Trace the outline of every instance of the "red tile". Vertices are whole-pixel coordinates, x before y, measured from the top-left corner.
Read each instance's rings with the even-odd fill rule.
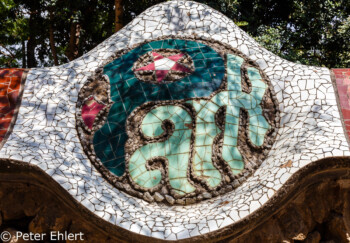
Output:
[[[21,82],[24,69],[0,69],[0,142],[3,140],[7,133],[13,119],[14,111],[19,103],[19,94],[21,86]]]
[[[341,110],[342,112],[345,125],[345,130],[346,128],[349,138],[350,136],[350,69],[345,69],[341,68],[343,69],[333,69],[336,79],[336,84],[338,92]]]
[[[344,118],[345,119],[349,119],[350,117],[350,110],[346,109],[343,109],[342,107],[342,111]]]
[[[350,70],[346,68],[336,68],[338,69],[333,69],[334,72],[344,72],[345,70],[345,72]]]
[[[97,101],[96,102],[92,96],[88,101],[85,102],[82,108],[82,118],[86,126],[90,129],[92,129],[95,119],[98,114],[105,106],[106,105],[100,104]]]

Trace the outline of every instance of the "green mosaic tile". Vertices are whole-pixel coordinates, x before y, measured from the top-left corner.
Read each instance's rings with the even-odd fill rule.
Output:
[[[155,41],[148,44],[153,48],[151,49],[158,49],[163,48],[163,42],[165,41]]]
[[[197,113],[196,116],[196,122],[195,143],[193,149],[194,153],[193,162],[193,171],[196,176],[203,179],[210,187],[215,187],[220,183],[222,178],[220,173],[214,166],[211,161],[212,157],[212,152],[211,148],[215,137],[219,134],[220,130],[215,123],[215,114],[220,107],[208,101],[189,101],[187,102],[193,105]],[[205,149],[204,145],[209,145],[209,149]]]
[[[187,175],[187,170],[189,165],[190,147],[190,139],[193,130],[184,125],[187,123],[192,124],[192,119],[189,113],[181,107],[175,106],[161,106],[151,110],[144,118],[141,125],[142,132],[150,136],[153,134],[158,134],[155,129],[160,126],[164,120],[169,120],[173,122],[175,127],[173,132],[169,139],[163,142],[151,143],[141,147],[137,150],[144,156],[140,157],[136,151],[131,157],[129,163],[129,170],[132,180],[140,186],[147,188],[153,187],[159,184],[161,180],[161,174],[159,170],[147,170],[146,165],[147,161],[155,157],[161,156],[166,158],[168,162],[168,173],[170,185],[182,195],[183,194],[192,192],[196,189],[188,182]],[[150,131],[149,129],[149,124],[155,124]],[[137,168],[137,170],[130,170],[130,168]]]
[[[239,112],[241,108],[247,110],[250,116],[249,121],[249,133],[250,139],[254,144],[259,146],[263,143],[265,134],[270,127],[266,120],[262,115],[262,109],[257,107],[260,103],[267,86],[265,83],[261,84],[262,80],[256,69],[249,69],[249,73],[255,79],[250,81],[255,85],[252,89],[254,91],[253,95],[243,92],[241,86],[241,66],[243,62],[242,58],[228,54],[227,60],[228,76],[228,91],[223,91],[217,94],[208,101],[190,101],[186,102],[193,105],[196,111],[196,128],[193,165],[195,175],[204,178],[208,184],[213,187],[217,186],[221,180],[221,176],[212,163],[211,158],[211,151],[208,152],[203,146],[208,144],[211,146],[215,137],[220,131],[216,126],[215,121],[215,114],[220,107],[226,106],[226,114],[222,157],[230,167],[233,174],[239,174],[244,168],[244,161],[237,147],[239,118]]]

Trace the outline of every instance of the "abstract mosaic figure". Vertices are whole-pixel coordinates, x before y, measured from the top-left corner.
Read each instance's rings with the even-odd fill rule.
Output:
[[[240,109],[244,109],[248,111],[249,117],[249,138],[254,145],[259,146],[263,144],[264,138],[270,126],[262,114],[261,102],[267,88],[267,86],[263,81],[257,69],[253,68],[248,68],[248,74],[252,84],[252,91],[248,94],[242,91],[241,82],[241,67],[243,59],[234,55],[228,54],[227,61],[228,83],[227,87],[228,91],[222,91],[216,94],[209,100],[205,99],[186,102],[193,105],[196,111],[196,126],[193,167],[195,175],[201,178],[204,178],[209,186],[214,188],[220,184],[222,177],[220,173],[213,164],[212,159],[212,149],[215,137],[221,132],[215,123],[215,115],[221,107],[226,107],[224,134],[222,154],[222,158],[228,165],[234,175],[239,174],[244,168],[244,163],[243,158],[238,149],[238,133]],[[161,143],[150,143],[138,149],[132,156],[129,162],[129,171],[132,179],[139,185],[146,188],[151,188],[158,185],[161,180],[161,174],[159,170],[146,170],[146,161],[160,156],[165,156],[168,161],[168,170],[170,185],[181,194],[193,192],[194,188],[187,182],[187,171],[190,161],[190,142],[191,130],[184,125],[193,123],[189,114],[184,110],[179,107],[173,106],[160,106],[146,114],[141,125],[141,130],[146,136],[153,137],[159,136],[163,132],[161,127],[163,120],[170,120],[175,123],[175,128],[174,132],[169,139]]]
[[[189,113],[183,108],[176,106],[160,106],[150,111],[144,118],[141,127],[143,134],[149,137],[155,137],[159,136],[165,131],[161,128],[163,121],[168,120],[173,121],[175,128],[169,139],[163,142],[155,143],[150,143],[138,149],[131,157],[129,163],[129,172],[133,180],[139,185],[146,188],[151,188],[159,184],[162,176],[159,170],[147,170],[146,165],[147,160],[154,158],[163,157],[167,158],[169,183],[176,192],[181,195],[192,192],[196,189],[188,182],[187,170],[189,165],[191,140],[192,128],[191,130],[192,119]]]
[[[240,109],[244,109],[248,111],[249,115],[249,138],[254,145],[259,146],[263,144],[266,133],[271,128],[262,113],[261,102],[267,87],[256,68],[248,68],[248,73],[252,86],[252,90],[249,94],[242,92],[241,81],[241,66],[243,62],[242,58],[229,54],[227,59],[228,77],[228,91],[223,91],[217,94],[209,100],[193,101],[187,101],[195,107],[197,113],[196,124],[196,130],[194,150],[194,170],[196,175],[202,177],[206,178],[206,181],[210,187],[216,187],[221,181],[221,177],[219,172],[212,163],[212,148],[214,139],[221,130],[216,126],[215,117],[216,112],[222,107],[226,106],[226,112],[224,134],[222,155],[222,159],[228,164],[233,174],[239,174],[244,168],[244,162],[241,154],[238,149],[238,133]]]
[[[89,92],[81,97],[81,122],[88,132],[82,141],[91,141],[95,149],[89,153],[96,156],[99,169],[118,185],[127,185],[127,192],[150,201],[153,193],[158,193],[156,197],[159,202],[174,197],[178,203],[198,201],[213,195],[217,195],[218,188],[222,188],[220,193],[231,190],[239,178],[246,178],[261,162],[265,155],[261,152],[274,140],[273,136],[269,137],[276,127],[276,106],[267,79],[263,78],[257,66],[230,48],[226,49],[219,43],[178,39],[165,39],[142,44],[106,65],[87,87],[92,87],[95,80],[105,80],[109,85],[109,92],[105,92],[103,96]],[[95,117],[103,117],[103,111],[108,111],[103,121]]]

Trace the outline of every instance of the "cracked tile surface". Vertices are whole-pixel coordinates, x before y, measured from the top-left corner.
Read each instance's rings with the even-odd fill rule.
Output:
[[[289,62],[274,55],[261,47],[230,20],[218,12],[204,5],[189,1],[170,1],[153,7],[147,10],[118,32],[84,56],[63,66],[41,69],[33,69],[29,71],[18,117],[12,133],[0,153],[0,157],[18,160],[38,166],[55,180],[79,202],[94,214],[115,225],[136,233],[161,239],[174,240],[188,238],[209,233],[235,223],[253,213],[273,197],[288,179],[301,168],[319,159],[336,156],[350,156],[349,148],[342,125],[329,68],[311,67]],[[78,92],[97,67],[103,66],[112,60],[115,52],[131,47],[146,40],[170,35],[183,36],[194,36],[201,38],[210,38],[229,45],[237,49],[257,63],[272,83],[279,106],[281,120],[276,139],[267,157],[248,179],[233,191],[214,198],[186,206],[169,206],[145,201],[128,195],[109,184],[94,167],[86,156],[80,143],[75,124],[76,103],[78,99]],[[263,121],[257,128],[252,128],[252,132],[258,135],[267,128]],[[290,166],[282,167],[287,161],[292,161]],[[254,142],[259,143],[259,135]]]

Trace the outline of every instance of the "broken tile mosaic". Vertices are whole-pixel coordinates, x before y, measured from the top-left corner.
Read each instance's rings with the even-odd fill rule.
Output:
[[[349,145],[346,136],[347,130],[343,128],[342,121],[331,76],[331,71],[327,68],[302,65],[285,60],[264,49],[227,17],[205,5],[189,1],[176,0],[164,2],[149,9],[135,18],[126,26],[85,55],[67,64],[56,67],[30,69],[27,76],[21,104],[13,130],[0,152],[0,159],[21,161],[25,165],[35,166],[45,173],[61,186],[73,199],[102,223],[134,237],[143,236],[147,239],[172,240],[206,240],[226,236],[234,228],[240,229],[241,222],[254,223],[262,208],[273,208],[279,200],[283,200],[290,178],[297,176],[300,172],[323,159],[338,156],[350,156]],[[189,170],[196,187],[203,184],[204,190],[195,197],[199,200],[195,204],[191,197],[174,198],[167,180],[160,191],[136,189],[137,183],[130,184],[130,177],[117,176],[104,167],[93,152],[92,135],[106,123],[107,111],[111,111],[110,86],[108,80],[92,80],[97,72],[102,74],[104,66],[146,42],[181,38],[205,44],[220,54],[225,65],[226,46],[239,51],[230,53],[239,57],[246,57],[254,63],[262,78],[270,81],[279,113],[269,112],[275,106],[266,93],[261,105],[264,109],[263,114],[273,130],[276,122],[278,127],[274,142],[268,144],[265,150],[249,150],[255,146],[248,136],[248,113],[243,111],[240,115],[242,122],[239,127],[238,148],[247,168],[254,168],[250,176],[234,176],[229,167],[216,168],[224,178],[212,172],[210,181],[202,180],[193,173],[192,166]],[[164,130],[153,130],[155,138],[143,136],[138,127],[134,137],[138,146],[133,147],[126,143],[126,162],[134,152],[151,141],[164,142],[175,128],[172,123],[164,121]],[[87,127],[81,117],[81,110],[84,99],[93,96],[98,103],[107,105],[96,116],[92,130]],[[153,108],[169,106],[180,107],[191,115],[192,124],[185,127],[196,133],[196,110],[184,102],[177,102],[181,98],[165,99],[157,105],[141,106],[148,109],[142,111],[149,113]],[[221,107],[216,114],[218,124],[207,124],[204,130],[223,138],[225,110]],[[220,145],[210,149],[204,145],[217,142],[198,138],[198,147],[203,143],[203,153],[212,153],[215,165],[220,164],[214,154],[220,154]],[[242,73],[242,93],[251,94],[252,82],[248,83],[248,69]],[[220,187],[215,194],[206,183],[214,184],[220,179],[231,183],[231,188]],[[257,144],[265,126],[257,118],[258,130],[251,129],[253,139]],[[162,171],[163,159],[146,165],[151,169]],[[134,124],[140,125],[145,113],[137,115],[128,114]],[[219,86],[198,98],[203,100],[208,94],[225,91],[226,87]],[[163,46],[157,46],[144,52],[159,51]],[[209,166],[207,154],[203,159],[203,167]],[[193,64],[199,67],[205,65],[200,61]],[[224,74],[221,84],[228,84]],[[346,92],[339,94],[345,102]],[[166,79],[159,83],[166,87]],[[173,91],[179,80],[173,82]],[[139,75],[132,70],[129,75]],[[269,133],[264,142],[270,138]],[[222,47],[225,51],[221,56]],[[187,203],[192,205],[181,206]]]
[[[15,122],[15,110],[19,107],[21,98],[20,93],[22,85],[22,77],[24,73],[25,69],[18,69],[12,68],[14,69],[0,69],[0,149],[4,139],[9,135],[11,127]]]
[[[149,53],[145,54],[146,58],[139,58],[140,61],[135,62],[134,67],[134,72],[137,78],[142,81],[149,82],[173,82],[181,79],[190,74],[194,71],[192,58],[188,54],[182,53],[175,49],[171,50],[164,49],[157,52],[151,50]],[[147,55],[152,57],[150,61],[147,62]],[[162,56],[163,52],[168,56]],[[174,51],[176,54],[171,55]]]
[[[119,182],[114,185],[132,185],[128,192],[149,201],[157,197],[159,202],[169,202],[173,197],[175,203],[191,203],[204,199],[203,193],[214,196],[218,187],[223,188],[220,194],[233,189],[232,185],[248,177],[259,164],[259,160],[249,156],[252,152],[263,154],[268,145],[272,145],[276,128],[277,107],[267,79],[263,78],[258,66],[234,50],[218,42],[196,41],[188,39],[165,39],[146,43],[126,52],[103,68],[103,73],[96,76],[97,80],[108,77],[110,88],[110,99],[112,103],[104,124],[90,136],[90,132],[83,141],[92,140],[86,144],[87,149],[94,145],[94,151],[88,150],[87,154],[96,154],[98,167],[105,174]],[[98,109],[92,115],[87,102],[94,102],[93,98],[80,95],[83,100],[81,110],[82,119],[90,130],[93,126]],[[203,72],[203,67],[198,61],[204,62],[207,72]],[[80,93],[86,92],[84,87]],[[179,79],[178,73],[182,74]]]
[[[350,136],[350,102],[349,104],[350,96],[350,69],[334,69],[332,70],[335,76],[335,80],[339,97],[339,101],[343,117],[343,119],[347,133],[348,139]]]
[[[111,89],[111,98],[114,103],[109,113],[107,120],[107,124],[97,131],[94,137],[94,145],[96,154],[101,160],[105,166],[115,174],[119,176],[123,175],[125,168],[124,147],[127,137],[125,127],[126,119],[135,108],[146,102],[158,100],[174,100],[187,98],[207,96],[212,92],[219,88],[225,73],[224,61],[220,55],[207,45],[192,41],[177,39],[171,40],[161,40],[147,43],[132,50],[104,67],[104,72],[109,78]],[[177,82],[169,83],[158,82],[159,84],[140,82],[133,73],[133,66],[141,56],[150,51],[159,49],[164,48],[179,50],[188,54],[192,59],[196,67],[192,74]]]

